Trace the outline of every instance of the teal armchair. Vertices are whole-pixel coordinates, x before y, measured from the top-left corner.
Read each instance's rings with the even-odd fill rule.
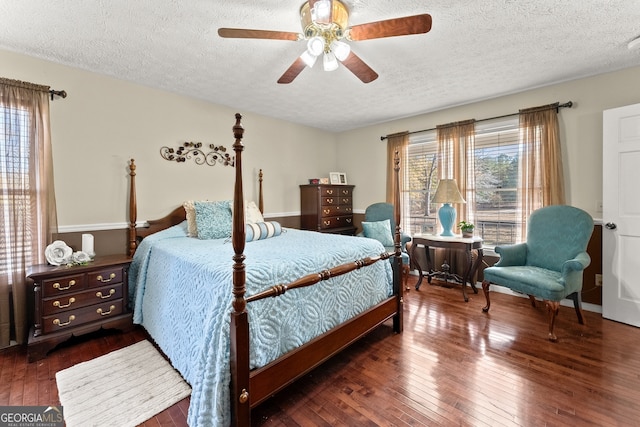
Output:
[[[393,237],[395,233],[396,225],[394,217],[394,208],[393,204],[381,202],[370,205],[366,209],[364,222],[370,224],[370,227],[363,223],[363,232],[359,233],[359,236],[374,238],[380,241],[387,251],[391,252],[395,251],[394,242]],[[403,280],[406,289],[409,274],[410,258],[405,245],[412,240],[410,236],[402,232],[400,234],[401,240],[401,244],[403,272]],[[389,225],[390,237],[386,231],[386,229],[381,231],[377,226],[381,222],[389,220]]]
[[[594,227],[592,217],[581,209],[564,205],[553,205],[536,210],[531,215],[528,222],[526,243],[496,247],[495,251],[500,255],[500,259],[495,265],[484,270],[484,279],[482,285],[487,304],[482,310],[487,313],[490,308],[490,284],[496,284],[527,295],[535,308],[537,297],[545,302],[549,315],[549,340],[558,341],[554,331],[554,323],[559,310],[559,304],[562,299],[569,298],[573,301],[579,323],[584,324],[581,303],[581,294],[584,270],[590,263],[590,256],[585,252]]]

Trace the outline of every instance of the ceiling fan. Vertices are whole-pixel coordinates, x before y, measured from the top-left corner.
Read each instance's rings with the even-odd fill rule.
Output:
[[[319,56],[323,55],[323,67],[326,72],[337,69],[339,61],[365,84],[377,79],[378,74],[353,52],[346,41],[358,41],[397,36],[427,33],[431,28],[432,20],[430,14],[423,14],[356,25],[349,27],[348,22],[349,13],[345,5],[339,0],[310,0],[301,5],[300,16],[303,33],[265,30],[232,28],[218,28],[218,35],[225,38],[246,38],[296,41],[306,40],[307,48],[280,77],[277,83],[284,84],[291,83],[302,71],[305,67],[312,67]]]

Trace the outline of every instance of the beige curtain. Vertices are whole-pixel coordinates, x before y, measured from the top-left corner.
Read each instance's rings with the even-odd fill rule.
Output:
[[[51,241],[52,233],[57,232],[55,196],[53,185],[53,167],[50,134],[48,87],[12,80],[0,78],[0,195],[2,202],[0,213],[0,264],[0,348],[10,345],[10,340],[15,339],[19,345],[24,343],[28,334],[30,322],[27,311],[27,298],[32,294],[28,291],[25,276],[27,268],[31,265],[44,262],[44,249]]]
[[[395,152],[398,151],[400,158],[400,164],[399,183],[401,207],[404,206],[404,179],[407,151],[407,147],[409,143],[409,133],[405,131],[400,133],[392,134],[387,136],[387,169],[386,192],[386,201],[389,203],[393,203],[393,197],[395,185],[394,160]]]
[[[455,179],[462,195],[467,203],[454,205],[457,213],[457,222],[464,220],[474,222],[475,204],[475,157],[474,153],[475,147],[475,120],[470,120],[437,126],[438,156],[438,164],[439,178]]]
[[[474,119],[437,126],[438,156],[438,170],[439,178],[455,179],[466,204],[454,204],[457,214],[453,233],[459,233],[457,223],[463,220],[474,223],[475,209],[475,163],[474,159],[475,141],[475,121]],[[466,255],[460,251],[448,250],[434,250],[434,261],[436,270],[440,269],[441,264],[447,261],[451,268],[452,272],[463,275],[467,266]]]
[[[520,163],[519,167],[520,173],[518,189],[518,208],[520,215],[520,241],[526,241],[526,223],[528,218],[533,211],[544,206],[565,203],[563,168],[559,135],[558,112],[559,103],[520,110],[519,115],[519,121],[521,140],[519,158]]]

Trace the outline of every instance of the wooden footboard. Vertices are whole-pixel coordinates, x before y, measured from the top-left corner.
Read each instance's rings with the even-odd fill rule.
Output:
[[[243,131],[240,114],[236,114],[236,123],[233,129],[236,140],[233,146],[236,153],[236,179],[234,191],[234,207],[232,243],[234,248],[233,285],[233,311],[231,315],[231,344],[230,348],[232,424],[238,426],[251,426],[251,408],[256,406],[349,345],[389,319],[393,317],[394,330],[399,333],[403,327],[402,317],[403,309],[402,293],[400,284],[401,266],[399,187],[397,178],[394,198],[396,227],[395,234],[395,252],[352,262],[335,267],[329,270],[306,276],[287,285],[277,285],[249,298],[245,298],[245,266],[244,261],[245,229],[243,211],[242,169]],[[246,307],[247,303],[269,297],[275,297],[296,289],[312,285],[335,276],[341,275],[377,262],[389,259],[393,256],[394,295],[379,304],[283,356],[264,367],[250,371],[249,366],[249,321]],[[396,152],[394,173],[399,174],[399,156]]]

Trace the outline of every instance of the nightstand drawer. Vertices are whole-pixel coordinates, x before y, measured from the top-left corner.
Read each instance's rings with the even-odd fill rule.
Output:
[[[44,297],[49,297],[75,292],[85,289],[85,278],[84,274],[78,274],[72,275],[58,277],[54,279],[43,280],[42,284]]]
[[[88,287],[91,288],[104,286],[108,284],[112,284],[121,283],[123,279],[123,267],[119,267],[115,268],[104,269],[99,271],[93,272],[89,272],[87,276],[88,278]]]
[[[122,283],[103,287],[67,295],[44,299],[43,302],[43,315],[46,316],[80,308],[91,305],[118,299],[122,298]]]
[[[43,317],[43,334],[50,333],[96,321],[105,321],[110,317],[114,317],[123,312],[123,299],[110,301],[74,310],[70,310],[54,315]]]

